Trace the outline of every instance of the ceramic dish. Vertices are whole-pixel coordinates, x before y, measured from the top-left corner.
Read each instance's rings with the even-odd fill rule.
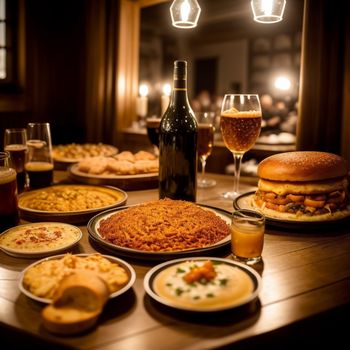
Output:
[[[106,241],[101,237],[98,231],[99,223],[110,216],[122,210],[129,208],[131,206],[124,206],[126,207],[121,207],[115,210],[109,210],[98,214],[89,221],[87,226],[90,238],[98,245],[112,253],[131,258],[153,260],[168,260],[170,259],[188,256],[195,256],[207,254],[214,254],[220,251],[229,249],[231,242],[230,234],[222,240],[212,245],[203,248],[199,248],[175,251],[161,252],[155,252],[145,251],[119,246]],[[231,213],[221,209],[199,204],[200,207],[212,211],[230,225],[231,219]]]
[[[344,222],[349,220],[349,217],[342,218],[335,220],[323,220],[313,221],[291,220],[282,219],[271,217],[265,214],[266,222],[269,225],[287,229],[321,229],[329,227],[330,225],[341,224]],[[233,205],[236,210],[241,209],[245,209],[258,210],[252,204],[252,199],[256,191],[253,191],[242,194],[234,199]]]
[[[75,181],[86,184],[95,185],[105,185],[116,186],[119,188],[126,190],[139,190],[151,188],[154,188],[158,186],[158,173],[150,173],[131,175],[97,175],[89,174],[82,172],[78,170],[78,164],[73,164],[75,165],[70,166],[68,170],[70,178]]]
[[[128,276],[128,281],[122,288],[111,294],[110,293],[110,298],[114,298],[124,293],[132,287],[136,279],[136,275],[135,271],[132,266],[123,260],[112,256],[107,255],[103,255],[99,254],[103,257],[107,259],[113,263],[115,263],[122,267],[126,272]],[[20,291],[28,297],[34,300],[44,303],[51,303],[51,299],[39,297],[35,295],[26,289],[23,283],[23,279],[26,272],[31,268],[39,264],[44,261],[53,260],[62,258],[65,254],[60,255],[52,256],[48,258],[42,259],[30,265],[22,271],[20,275],[18,284]],[[76,254],[76,256],[85,257],[89,256],[94,254]]]
[[[57,185],[26,192],[20,194],[18,198],[19,206],[19,210],[21,218],[30,221],[56,221],[68,223],[81,223],[86,222],[93,216],[102,211],[120,206],[125,204],[128,196],[124,191],[118,188],[107,186],[72,185],[71,185]],[[89,209],[65,210],[61,207],[50,210],[45,210],[33,209],[33,201],[36,203],[39,199],[43,201],[44,205],[56,205],[58,201],[55,196],[53,199],[48,196],[55,195],[62,197],[66,197],[66,191],[70,193],[75,192],[79,195],[83,196],[91,194],[99,194],[102,196],[108,196],[109,204]],[[72,197],[72,199],[65,199],[68,204],[78,205],[77,202],[79,197]]]
[[[164,305],[174,308],[187,311],[204,312],[214,312],[221,311],[238,307],[248,303],[257,298],[261,288],[261,277],[254,269],[244,264],[229,259],[205,257],[196,257],[194,258],[185,258],[168,261],[158,265],[149,270],[145,276],[144,281],[144,287],[146,292],[151,298]],[[189,272],[193,272],[195,268],[203,266],[207,261],[211,262],[216,274],[214,278],[207,280],[202,278],[189,284],[184,282],[184,278]]]
[[[37,258],[55,254],[68,250],[77,244],[82,237],[82,232],[78,227],[67,224],[54,222],[42,222],[38,223],[34,223],[16,226],[7,230],[0,235],[0,249],[7,254],[15,257],[28,258]]]

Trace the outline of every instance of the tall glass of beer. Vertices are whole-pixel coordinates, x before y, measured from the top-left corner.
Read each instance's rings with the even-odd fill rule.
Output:
[[[53,168],[52,145],[50,127],[49,123],[29,123],[27,127],[27,133],[28,139],[27,143],[28,149],[28,153],[27,162],[25,166],[25,169],[28,175],[29,181],[29,188],[32,189],[50,186],[53,182]]]
[[[9,228],[15,226],[19,223],[18,203],[17,198],[17,188],[16,173],[15,169],[10,167],[10,154],[7,152],[0,152],[0,233]]]
[[[258,95],[254,94],[225,94],[221,110],[220,125],[221,133],[226,147],[232,152],[234,160],[234,175],[235,175],[233,192],[229,191],[223,194],[223,197],[233,199],[239,194],[239,185],[241,162],[244,154],[253,147],[260,133],[262,116],[260,102]]]
[[[26,177],[25,166],[27,154],[27,134],[25,128],[11,128],[9,129],[5,129],[4,140],[4,150],[9,152],[11,160],[12,166],[17,172],[17,188],[19,193],[23,191],[26,185]]]

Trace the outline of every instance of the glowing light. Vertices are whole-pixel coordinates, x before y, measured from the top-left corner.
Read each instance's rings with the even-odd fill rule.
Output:
[[[262,0],[261,5],[261,9],[265,14],[266,15],[270,16],[272,13],[273,4],[273,0]]]
[[[201,10],[197,0],[174,0],[170,8],[171,20],[172,18],[172,24],[174,27],[186,29],[196,27],[199,17]]]
[[[181,17],[182,21],[188,21],[189,16],[190,12],[191,8],[190,10],[190,4],[189,6],[188,0],[186,0],[182,3],[181,8]]]
[[[251,0],[251,6],[253,13],[254,17],[254,21],[267,24],[279,22],[283,19],[283,15],[286,3],[286,0]]]
[[[149,91],[148,85],[146,84],[141,84],[139,88],[139,92],[140,96],[146,97],[148,95]]]
[[[167,83],[163,85],[163,94],[167,96],[170,96],[171,92],[171,85]]]
[[[291,87],[291,80],[284,76],[279,76],[281,77],[277,77],[274,83],[274,85],[277,89],[285,91],[289,90]]]

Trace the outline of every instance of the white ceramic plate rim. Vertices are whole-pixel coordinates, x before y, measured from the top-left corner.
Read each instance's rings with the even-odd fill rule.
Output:
[[[113,246],[117,249],[121,249],[128,252],[132,253],[141,254],[147,254],[145,255],[151,254],[164,255],[169,254],[169,255],[183,252],[203,249],[210,248],[214,248],[218,246],[231,240],[231,235],[227,235],[226,237],[219,241],[209,246],[200,248],[190,248],[182,250],[178,250],[162,252],[147,251],[139,250],[131,248],[115,245],[112,243],[104,240],[101,236],[98,231],[99,225],[102,220],[106,219],[111,216],[118,212],[128,209],[130,207],[137,206],[138,204],[128,206],[124,209],[124,208],[117,209],[108,213],[100,217],[94,224],[92,228],[98,237],[102,242],[106,242],[109,245]],[[197,203],[197,205],[203,209],[208,210],[213,212],[226,222],[227,224],[231,225],[231,219],[226,216],[219,211],[226,211],[222,209],[217,209],[213,207],[207,207],[203,205]],[[92,217],[91,221],[95,220]],[[104,214],[101,213],[97,215]]]
[[[129,276],[129,280],[127,284],[123,287],[110,295],[110,298],[114,298],[122,294],[132,287],[135,282],[136,278],[136,272],[130,264],[123,260],[113,256],[101,254],[99,254],[103,257],[111,261],[112,262],[117,263],[127,270]],[[61,254],[59,255],[51,256],[40,260],[33,263],[28,266],[20,273],[19,277],[18,286],[21,292],[30,298],[39,302],[49,304],[53,301],[50,299],[44,298],[36,296],[26,289],[23,285],[23,279],[25,274],[27,270],[36,265],[44,261],[53,260],[61,258],[67,254]],[[87,254],[83,253],[81,254],[73,254],[76,256],[88,256],[100,253],[95,253]]]
[[[2,236],[14,230],[18,230],[20,228],[36,226],[53,225],[68,226],[75,229],[77,236],[74,241],[68,243],[59,247],[48,249],[34,250],[28,251],[18,250],[10,248],[0,245],[0,250],[2,250],[9,255],[16,257],[22,257],[33,258],[46,256],[49,254],[58,253],[72,247],[78,243],[81,239],[83,235],[82,231],[76,226],[67,223],[51,222],[36,222],[27,224],[19,225],[5,231],[0,235]]]
[[[261,289],[262,280],[260,275],[251,267],[248,266],[243,263],[238,262],[225,258],[203,257],[189,257],[185,258],[181,258],[168,261],[157,265],[150,269],[146,274],[144,278],[144,288],[147,294],[152,298],[162,304],[170,307],[178,309],[187,311],[206,312],[213,312],[222,311],[235,308],[241,306],[250,302],[258,296]],[[237,303],[235,303],[229,306],[208,308],[182,307],[176,304],[171,303],[170,301],[166,300],[153,291],[152,287],[151,282],[157,274],[165,268],[182,262],[189,261],[198,261],[202,261],[206,260],[217,261],[233,266],[237,266],[241,268],[250,278],[256,286],[252,293],[246,298]],[[255,278],[255,282],[251,276],[252,274]]]
[[[82,214],[86,214],[103,211],[108,210],[106,209],[111,209],[122,204],[127,202],[128,196],[126,192],[116,187],[110,186],[100,186],[80,184],[63,184],[61,185],[54,185],[51,187],[66,186],[64,187],[73,186],[77,186],[97,188],[107,188],[115,192],[119,192],[123,197],[118,201],[114,203],[107,206],[76,211],[46,211],[35,209],[24,207],[18,204],[19,209],[26,212],[31,213],[39,214],[45,216],[45,215],[58,217],[61,216],[74,216]],[[18,196],[20,197],[25,195],[29,195],[33,192],[25,192]],[[40,191],[40,189],[37,189],[33,191]]]

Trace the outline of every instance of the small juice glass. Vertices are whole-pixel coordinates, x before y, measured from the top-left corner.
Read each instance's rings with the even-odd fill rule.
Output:
[[[250,265],[261,261],[264,242],[265,220],[264,215],[256,211],[244,209],[233,211],[231,229],[231,234],[232,252],[234,259]]]

